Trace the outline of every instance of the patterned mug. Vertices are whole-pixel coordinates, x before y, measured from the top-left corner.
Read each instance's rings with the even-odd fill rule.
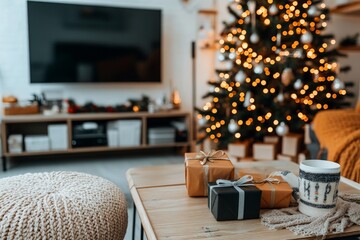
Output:
[[[316,217],[324,215],[336,207],[336,203],[338,191],[338,186],[340,178],[340,165],[336,163],[325,160],[304,160],[300,163],[299,182],[299,211],[309,216]]]

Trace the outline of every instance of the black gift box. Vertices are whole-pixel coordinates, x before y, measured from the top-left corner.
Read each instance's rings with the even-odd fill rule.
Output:
[[[245,186],[239,187],[244,191],[243,218],[238,218],[239,202],[239,192],[233,186],[229,187],[214,187],[210,194],[210,186],[217,185],[216,183],[208,183],[208,190],[209,194],[208,201],[208,206],[217,221],[233,220],[244,219],[257,219],[259,218],[261,198],[261,190],[254,186]]]

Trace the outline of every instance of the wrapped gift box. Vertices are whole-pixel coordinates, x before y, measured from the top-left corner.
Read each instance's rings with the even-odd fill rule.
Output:
[[[266,143],[271,143],[275,144],[276,148],[276,152],[280,152],[281,148],[281,137],[279,136],[264,136],[263,142]]]
[[[303,136],[300,134],[296,134],[293,133],[283,136],[282,145],[282,154],[296,157],[297,155],[300,151],[302,147]]]
[[[297,162],[297,158],[296,157],[283,154],[277,154],[277,160],[283,160],[288,161]]]
[[[293,190],[290,185],[286,182],[279,176],[275,176],[271,179],[277,179],[278,183],[274,181],[272,182],[266,181],[262,183],[256,183],[255,186],[262,191],[261,199],[261,203],[260,205],[262,209],[268,209],[285,208],[289,207]],[[239,172],[239,176],[249,175],[253,176],[255,182],[260,182],[267,178],[266,174],[249,173],[245,173]]]
[[[253,186],[243,186],[239,187],[242,191],[242,193],[240,192],[232,186],[228,187],[210,187],[218,184],[214,183],[209,183],[209,190],[208,206],[217,221],[233,220],[246,219],[255,219],[259,218],[260,209],[261,191],[257,187]]]
[[[203,164],[205,156],[199,153],[185,153],[185,179],[188,195],[192,197],[199,196],[208,196],[208,182],[214,182],[218,179],[225,179],[232,180],[234,176],[234,167],[225,152],[218,151],[208,154],[212,157],[208,157],[210,161],[207,161]]]
[[[252,142],[248,140],[246,140],[242,142],[230,143],[228,146],[228,148],[229,154],[235,157],[239,158],[243,158],[247,157],[251,155],[251,146]]]
[[[274,143],[254,143],[253,146],[253,158],[255,158],[257,160],[275,160],[275,158],[277,151],[277,145]]]

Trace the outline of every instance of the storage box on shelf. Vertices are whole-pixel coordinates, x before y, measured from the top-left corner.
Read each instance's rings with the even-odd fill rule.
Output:
[[[29,136],[25,136],[25,151],[28,152],[36,152],[49,151],[50,149],[50,144],[49,137],[46,135],[27,135]]]
[[[128,120],[123,120],[111,121],[107,123],[107,129],[109,134],[109,130],[117,130],[117,138],[118,138],[117,142],[118,146],[137,146],[141,145],[141,129],[142,121],[138,119],[132,119]],[[115,136],[115,133],[112,134]]]
[[[53,150],[66,150],[68,147],[68,126],[65,124],[52,124],[48,125],[48,134],[50,142],[50,149]]]
[[[6,158],[27,156],[75,153],[98,152],[106,151],[143,149],[165,147],[182,147],[190,149],[192,143],[191,130],[191,116],[188,112],[180,111],[167,111],[152,113],[145,112],[127,113],[97,113],[75,114],[64,114],[44,116],[39,114],[35,115],[3,116],[1,124],[2,130],[1,132],[2,146],[3,169],[6,169]],[[107,142],[103,145],[80,146],[74,147],[73,144],[75,127],[89,122],[104,125],[103,134]],[[48,139],[48,148],[44,147],[37,151],[24,151],[23,147],[14,151],[13,147],[20,144],[19,135],[25,138],[30,135],[42,135]],[[173,132],[171,137],[172,141],[162,141],[157,144],[150,144],[148,141],[148,129],[160,126],[171,126]],[[15,139],[10,139],[10,135],[18,135]],[[177,127],[172,125],[172,122],[177,122]]]

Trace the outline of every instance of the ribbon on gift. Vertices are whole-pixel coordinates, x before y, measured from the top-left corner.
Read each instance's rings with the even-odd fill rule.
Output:
[[[244,210],[245,196],[245,192],[239,187],[246,186],[253,186],[254,184],[252,183],[253,179],[253,177],[249,175],[246,175],[235,181],[226,180],[222,179],[218,179],[216,182],[217,185],[210,186],[210,190],[209,197],[211,202],[212,198],[212,191],[214,188],[221,187],[233,187],[237,190],[239,194],[238,213],[238,219],[243,219],[244,217]],[[212,210],[212,204],[210,204],[210,210]]]
[[[204,151],[200,151],[194,158],[187,158],[187,160],[200,160],[200,162],[203,166],[204,165],[208,162],[214,162],[214,160],[231,160],[228,158],[222,156],[226,156],[224,152],[225,151],[220,150],[216,151],[212,150],[211,152],[205,153]]]
[[[275,203],[276,190],[273,184],[279,184],[282,182],[279,179],[275,178],[274,177],[271,173],[268,177],[260,181],[254,181],[254,184],[263,184],[268,183],[270,187],[271,190],[270,195],[270,208],[274,207]]]
[[[212,150],[210,152],[206,153],[204,151],[200,151],[194,158],[188,158],[185,160],[199,160],[201,164],[202,166],[203,164],[204,180],[204,194],[205,196],[209,194],[207,192],[208,190],[207,186],[208,182],[208,179],[209,165],[205,164],[208,162],[213,162],[216,160],[230,160],[226,155],[224,151],[220,150],[216,151]]]

